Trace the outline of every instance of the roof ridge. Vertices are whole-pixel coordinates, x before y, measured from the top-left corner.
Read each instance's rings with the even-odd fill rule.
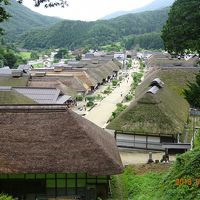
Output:
[[[46,104],[42,104],[44,105],[40,104],[41,105],[36,104],[26,104],[28,105],[24,104],[20,105],[21,104],[16,105],[12,104],[8,105],[4,104],[6,105],[0,105],[0,112],[7,110],[5,111],[11,110],[9,111],[20,110],[28,110],[30,112],[32,110],[37,110],[44,111],[42,110],[58,111],[65,111],[67,110],[67,106],[66,105],[50,104],[52,105]]]

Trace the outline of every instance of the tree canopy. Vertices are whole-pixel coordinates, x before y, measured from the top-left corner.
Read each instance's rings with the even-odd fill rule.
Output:
[[[63,7],[68,6],[67,1],[65,0],[55,0],[57,1],[49,0],[33,0],[36,7],[40,6],[42,3],[46,8],[51,7],[59,6]],[[10,4],[10,0],[0,0],[0,23],[6,20],[10,17],[10,14],[6,11],[5,6],[5,5],[9,5]],[[3,34],[3,30],[4,29],[0,28],[0,35]],[[22,3],[23,3],[24,0],[17,0],[17,2]]]
[[[200,108],[200,71],[196,76],[196,81],[195,83],[189,82],[188,85],[188,89],[185,89],[183,93],[184,93],[186,99],[191,106],[195,108]]]
[[[176,0],[172,7],[171,8],[168,19],[162,30],[162,38],[164,41],[165,49],[170,53],[182,54],[192,52],[196,52],[200,53],[200,10],[199,12],[200,5],[200,1],[198,0]]]

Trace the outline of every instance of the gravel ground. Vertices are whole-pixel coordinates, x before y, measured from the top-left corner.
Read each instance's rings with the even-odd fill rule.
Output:
[[[148,154],[148,152],[140,151],[128,150],[124,150],[120,149],[120,154],[123,165],[138,164],[143,164],[147,163],[148,159],[149,152]],[[161,159],[164,154],[164,152],[152,152],[152,156],[154,161],[157,160],[161,160]],[[174,155],[170,155],[169,157],[170,161],[175,161],[176,156]]]

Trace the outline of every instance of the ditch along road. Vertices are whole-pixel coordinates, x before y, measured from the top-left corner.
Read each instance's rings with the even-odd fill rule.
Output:
[[[117,87],[108,95],[97,105],[90,111],[89,111],[85,117],[85,118],[102,128],[106,128],[105,127],[107,124],[107,122],[117,107],[116,105],[117,103],[121,103],[122,101],[129,92],[131,88],[131,85],[133,81],[131,74],[134,72],[139,72],[139,64],[135,66],[134,67],[134,68],[126,71],[129,75],[125,78],[120,85],[120,86]]]

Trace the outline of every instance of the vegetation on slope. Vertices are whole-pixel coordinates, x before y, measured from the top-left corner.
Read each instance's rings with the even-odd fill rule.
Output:
[[[6,37],[9,41],[13,41],[21,34],[30,30],[34,28],[38,28],[45,27],[52,25],[62,20],[54,17],[47,17],[32,11],[26,7],[21,4],[17,3],[15,0],[11,0],[11,5],[5,6],[6,11],[12,16],[9,19],[0,25],[4,28],[6,32]]]
[[[139,165],[136,169],[135,166],[130,166],[125,169],[123,174],[116,176],[112,177],[112,184],[113,200],[122,200],[126,199],[133,200],[183,200],[200,200],[200,147],[193,150],[178,156],[176,160],[169,169],[169,164],[149,164],[141,166]]]
[[[154,38],[158,36],[153,32],[160,32],[161,29],[167,18],[169,9],[165,7],[165,9],[160,10],[134,14],[130,14],[106,21],[107,20],[101,20],[94,22],[73,21],[67,20],[61,22],[49,28],[33,30],[21,36],[18,41],[21,46],[28,49],[47,48],[53,47],[58,48],[64,47],[70,49],[81,47],[96,48],[113,42],[120,41],[124,37],[131,35],[138,35],[146,33],[151,33],[153,34],[141,36],[141,37],[138,41],[143,47],[147,37],[150,37],[154,45],[149,45],[150,41],[148,44],[149,47],[154,48],[158,47],[154,40]]]
[[[175,200],[180,199],[199,200],[200,198],[200,189],[199,191],[200,185],[200,148],[197,148],[193,150],[181,155],[177,157],[176,161],[172,167],[162,183],[162,190],[163,196],[166,197],[161,199],[165,200]]]
[[[132,200],[160,200],[160,196],[162,196],[159,191],[160,189],[160,185],[162,182],[164,177],[165,177],[170,165],[166,164],[154,164],[150,165],[146,165],[130,166],[126,168],[125,169],[123,174],[117,176],[113,176],[111,183],[111,187],[113,196],[112,200],[123,200],[127,199]]]

